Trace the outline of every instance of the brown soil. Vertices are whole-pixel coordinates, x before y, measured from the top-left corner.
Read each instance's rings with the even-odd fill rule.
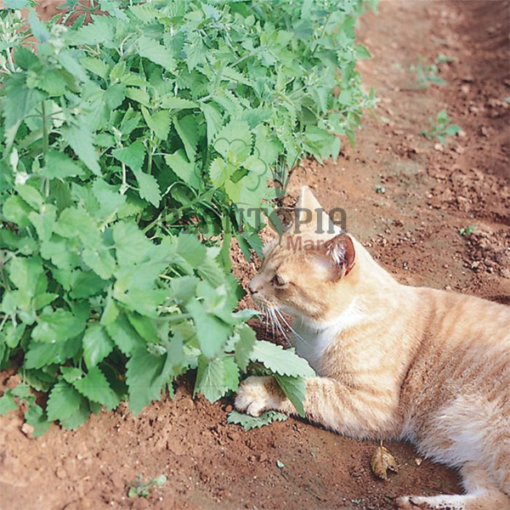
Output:
[[[289,192],[295,199],[299,185],[310,184],[327,209],[340,206],[347,210],[347,229],[365,243],[380,262],[405,283],[457,290],[508,303],[510,299],[510,104],[504,100],[510,95],[509,48],[510,4],[504,1],[466,2],[381,1],[379,15],[367,14],[363,19],[359,35],[374,57],[359,64],[366,84],[375,87],[380,101],[375,117],[366,115],[356,149],[345,148],[339,159],[322,167],[310,161],[294,172]],[[412,446],[400,443],[387,444],[399,462],[399,472],[386,482],[374,479],[368,464],[376,443],[353,441],[296,419],[248,432],[225,422],[231,404],[226,401],[213,405],[201,398],[192,401],[189,381],[184,381],[175,399],[152,404],[136,419],[122,405],[115,413],[104,412],[73,433],[54,426],[42,438],[32,439],[22,431],[22,419],[16,411],[0,419],[0,510],[44,510],[176,508],[328,509],[332,508],[389,509],[396,495],[413,494],[460,493],[459,479],[454,471],[425,460],[419,461]],[[428,125],[428,119],[444,108],[463,131],[443,148],[419,135]],[[442,53],[456,60],[440,65],[440,75],[448,84],[416,90],[416,74],[408,69],[422,57],[429,64]],[[140,474],[149,479],[164,473],[169,481],[163,486],[153,490],[149,498],[127,498],[126,485]],[[9,373],[0,374],[0,389],[15,381]],[[239,262],[238,268],[247,280],[255,269]],[[460,228],[478,227],[470,237],[459,235]],[[374,191],[383,185],[385,193]]]

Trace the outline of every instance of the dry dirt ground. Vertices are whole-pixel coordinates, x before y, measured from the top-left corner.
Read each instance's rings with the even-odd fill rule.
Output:
[[[360,64],[365,84],[375,87],[380,101],[374,116],[366,115],[356,149],[346,147],[337,161],[330,161],[323,167],[308,161],[292,175],[289,203],[296,197],[299,185],[310,184],[326,208],[343,207],[347,212],[347,229],[366,244],[379,261],[405,283],[463,291],[506,303],[510,303],[510,104],[504,100],[510,96],[510,3],[503,1],[381,1],[379,15],[369,14],[361,20],[360,38],[374,57]],[[62,431],[54,425],[43,438],[33,439],[22,433],[22,419],[16,411],[0,419],[0,510],[158,509],[199,509],[234,508],[263,509],[390,509],[396,496],[412,493],[429,494],[460,492],[459,480],[455,472],[417,457],[412,446],[396,442],[387,445],[398,460],[399,472],[386,482],[374,479],[368,464],[376,443],[352,441],[297,419],[248,432],[225,421],[232,404],[226,400],[213,406],[200,397],[193,402],[189,382],[185,381],[174,400],[152,404],[136,419],[122,405],[116,412],[99,414],[75,432]],[[420,131],[429,127],[429,119],[444,108],[463,131],[443,147],[420,136]],[[429,65],[441,54],[454,59],[439,65],[439,76],[448,83],[419,90],[411,66]],[[148,498],[127,498],[126,485],[140,474],[149,479],[164,473],[168,479],[166,485],[154,489]],[[255,269],[239,262],[236,270],[246,281]],[[8,372],[0,375],[0,390],[14,381]],[[477,227],[470,236],[461,236],[460,228]]]

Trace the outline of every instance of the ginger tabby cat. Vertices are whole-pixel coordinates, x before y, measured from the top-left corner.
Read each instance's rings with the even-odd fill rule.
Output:
[[[474,297],[451,292],[401,285],[380,266],[352,236],[344,233],[316,234],[318,220],[325,226],[330,221],[309,189],[303,187],[297,208],[314,212],[299,233],[289,233],[267,245],[264,265],[249,286],[254,300],[263,306],[293,316],[293,342],[298,353],[309,361],[318,375],[306,381],[305,411],[309,419],[337,432],[354,438],[403,439],[414,443],[422,455],[460,469],[466,494],[428,497],[413,496],[397,498],[396,505],[398,509],[510,510],[510,308]],[[256,416],[267,410],[298,414],[271,377],[249,377],[241,385],[235,403],[238,409]]]

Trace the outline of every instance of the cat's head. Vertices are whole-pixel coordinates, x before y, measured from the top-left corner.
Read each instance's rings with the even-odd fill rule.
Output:
[[[358,279],[357,254],[359,245],[351,236],[336,228],[328,233],[331,221],[307,186],[303,187],[296,208],[295,221],[287,233],[266,245],[264,262],[259,272],[250,282],[249,289],[256,303],[270,309],[276,309],[289,315],[320,324],[328,321],[351,303],[353,298],[353,287]]]

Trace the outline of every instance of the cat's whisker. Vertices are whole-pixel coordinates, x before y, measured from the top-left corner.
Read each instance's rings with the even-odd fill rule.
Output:
[[[298,338],[305,344],[309,346],[310,346],[309,342],[306,341],[289,323],[285,318],[281,311],[277,308],[276,307],[276,311],[279,315],[281,319],[284,323],[294,335]]]

